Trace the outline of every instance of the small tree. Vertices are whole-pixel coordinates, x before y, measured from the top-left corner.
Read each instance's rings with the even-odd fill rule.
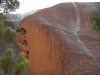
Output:
[[[5,18],[4,13],[8,13],[12,11],[14,11],[19,8],[20,4],[21,3],[17,0],[0,0],[0,11],[4,11],[1,13],[0,14],[0,48],[4,43],[8,42],[12,42],[17,35],[16,31],[14,29],[13,31],[11,27],[4,28],[3,19]]]
[[[16,36],[17,38],[17,32],[10,27],[8,27],[4,28],[4,25],[2,21],[2,18],[4,18],[4,15],[2,13],[0,16],[0,47],[4,44],[8,42],[12,42],[13,41]]]
[[[24,70],[27,66],[29,61],[25,58],[25,53],[21,52],[19,53],[15,61],[12,59],[12,55],[13,51],[12,49],[10,49],[6,50],[6,51],[0,58],[0,68],[3,70],[4,74],[4,75],[8,75],[6,74],[11,75],[23,75]]]
[[[14,75],[23,75],[23,72],[25,68],[26,68],[28,64],[28,60],[26,60],[25,53],[21,52],[20,52],[16,60],[16,62],[15,69],[16,69],[14,73]]]
[[[13,71],[13,67],[14,63],[11,56],[12,56],[13,51],[11,50],[13,49],[8,49],[0,58],[0,68],[3,70],[4,74],[5,75],[7,75],[7,73],[10,75],[11,75],[12,71]]]
[[[94,11],[90,13],[89,20],[93,26],[93,29],[99,31],[100,31],[100,10],[98,11]]]

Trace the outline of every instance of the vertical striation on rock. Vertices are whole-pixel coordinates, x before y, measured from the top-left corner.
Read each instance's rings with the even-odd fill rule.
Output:
[[[98,10],[100,5],[97,3],[62,3],[60,4],[59,4],[49,8],[43,9],[23,19],[20,23],[19,29],[18,32],[18,36],[15,40],[19,47],[21,51],[25,52],[26,54],[26,58],[30,60],[29,66],[28,66],[32,71],[34,75],[99,75],[100,73],[100,40],[99,34],[97,32],[92,30],[92,26],[90,24],[88,20],[89,14],[91,11]],[[29,75],[31,75],[31,72],[30,74],[26,73]]]

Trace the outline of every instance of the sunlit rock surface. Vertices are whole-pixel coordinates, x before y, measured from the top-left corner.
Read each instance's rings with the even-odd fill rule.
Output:
[[[25,52],[26,54],[26,58],[30,60],[29,67],[31,71],[30,73],[28,69],[27,70],[25,74],[26,75],[69,75],[100,75],[100,37],[98,33],[92,29],[92,25],[89,22],[88,18],[91,11],[98,10],[100,9],[100,3],[63,3],[59,4],[49,8],[43,9],[39,11],[34,14],[27,17],[20,22],[20,24],[18,32],[18,38],[15,39],[15,40],[19,47],[21,51]]]

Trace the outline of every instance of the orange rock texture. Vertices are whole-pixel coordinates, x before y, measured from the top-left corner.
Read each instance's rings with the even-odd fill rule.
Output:
[[[92,25],[89,23],[89,19],[88,19],[90,11],[99,10],[100,8],[100,4],[98,3],[62,3],[52,7],[43,9],[23,19],[20,23],[20,25],[18,31],[18,36],[15,40],[19,47],[21,51],[25,52],[26,54],[26,58],[29,59],[30,62],[28,67],[32,70],[33,74],[29,73],[24,73],[27,75],[71,75],[100,75],[100,36],[97,32],[92,29]]]

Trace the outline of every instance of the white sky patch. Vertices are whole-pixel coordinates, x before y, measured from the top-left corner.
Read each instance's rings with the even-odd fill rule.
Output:
[[[61,3],[72,2],[78,2],[78,0],[74,1],[76,0],[19,0],[20,2],[20,8],[18,10],[17,9],[15,13],[20,13],[29,12],[29,11],[41,9],[53,6],[54,5]],[[82,1],[82,0],[80,1],[83,2],[87,2],[87,0]],[[89,3],[89,0],[88,1]]]

